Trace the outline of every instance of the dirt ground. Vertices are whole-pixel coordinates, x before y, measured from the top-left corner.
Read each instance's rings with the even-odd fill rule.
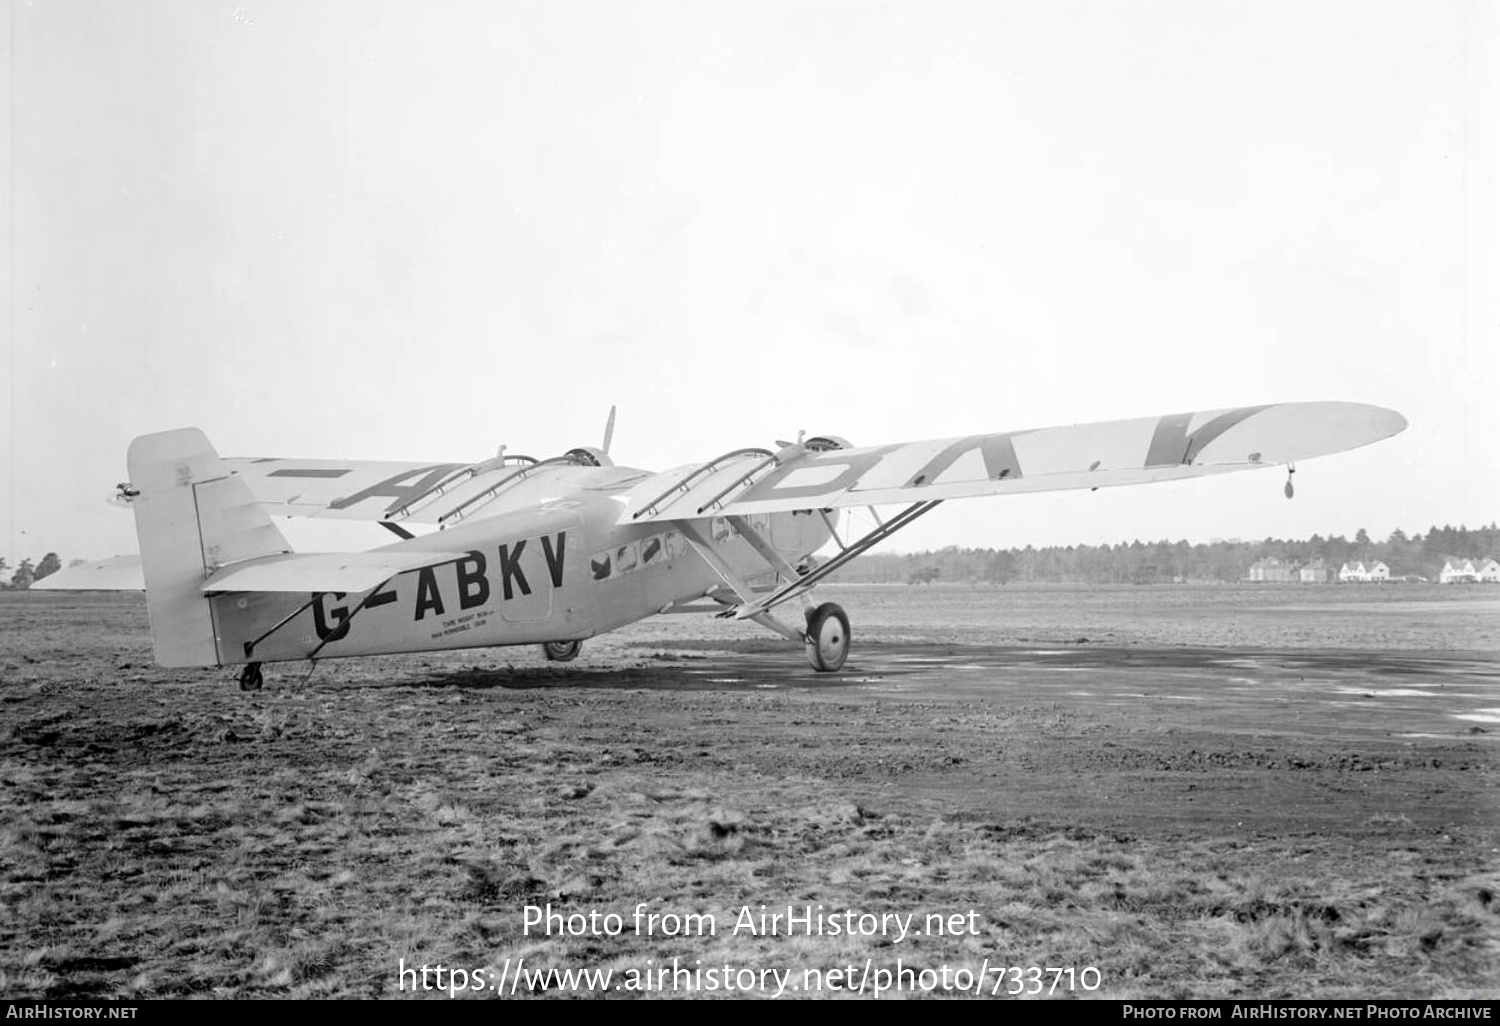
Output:
[[[1500,997],[1500,597],[1494,589],[1454,587],[993,588],[848,586],[819,589],[850,611],[855,650],[841,675],[815,675],[792,646],[749,625],[667,616],[588,643],[575,664],[544,664],[533,650],[486,650],[267,668],[266,691],[241,695],[230,672],[154,668],[140,596],[41,594],[0,597],[0,997],[448,996],[462,968],[462,996],[876,994],[895,996],[1330,997]],[[441,964],[451,971],[440,992],[400,970]],[[609,970],[609,981],[550,974]]]

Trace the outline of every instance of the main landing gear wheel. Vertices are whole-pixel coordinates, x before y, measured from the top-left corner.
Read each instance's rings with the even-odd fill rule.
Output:
[[[245,665],[239,677],[239,690],[246,692],[260,691],[263,686],[263,679],[260,662],[252,662]]]
[[[545,657],[550,661],[557,661],[564,662],[574,660],[581,650],[581,640],[568,641],[546,642],[542,646]]]
[[[805,641],[805,652],[810,663],[818,672],[831,672],[839,670],[843,666],[849,651],[851,635],[848,617],[843,609],[835,603],[825,603],[808,613]]]

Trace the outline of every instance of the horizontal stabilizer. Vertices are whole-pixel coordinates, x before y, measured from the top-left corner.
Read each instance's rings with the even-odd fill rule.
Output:
[[[371,551],[367,552],[275,555],[225,568],[213,574],[201,587],[204,593],[243,592],[335,592],[356,593],[372,590],[400,573],[456,562],[468,557],[467,552],[411,552]]]
[[[71,566],[44,577],[31,585],[32,590],[111,591],[143,591],[145,587],[141,558],[137,555],[125,555]]]

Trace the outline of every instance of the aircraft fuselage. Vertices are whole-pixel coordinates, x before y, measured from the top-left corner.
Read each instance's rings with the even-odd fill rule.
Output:
[[[583,487],[531,509],[466,520],[444,530],[385,547],[391,550],[467,551],[462,561],[400,574],[368,595],[227,593],[210,597],[220,664],[303,659],[316,649],[319,658],[582,640],[701,597],[724,582],[671,523],[621,523],[629,504],[629,485]],[[813,511],[754,516],[753,525],[793,565],[823,546],[831,535],[823,518]],[[708,521],[714,546],[734,570],[751,583],[771,583],[772,575],[764,559],[722,519]],[[620,480],[622,468],[613,468],[605,480]]]

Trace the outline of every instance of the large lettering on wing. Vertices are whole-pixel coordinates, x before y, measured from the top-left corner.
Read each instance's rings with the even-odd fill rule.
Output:
[[[366,500],[377,497],[388,497],[393,500],[381,512],[389,514],[412,502],[435,487],[454,471],[462,468],[463,464],[450,463],[425,466],[403,471],[353,494],[329,502],[329,508],[335,510],[350,508]]]
[[[920,468],[913,472],[904,483],[904,487],[920,487],[933,484],[965,455],[977,451],[983,464],[984,480],[1011,480],[1021,478],[1022,472],[1012,439],[1015,435],[1008,433],[996,434],[971,436],[959,439],[950,444]]]
[[[1159,419],[1150,443],[1144,466],[1148,468],[1192,464],[1204,448],[1231,428],[1269,407],[1261,405],[1229,410],[1215,417],[1189,434],[1187,428],[1195,414],[1191,413],[1164,416]]]
[[[893,444],[855,452],[834,451],[818,454],[816,460],[807,462],[799,461],[778,469],[754,486],[736,501],[776,500],[794,498],[815,498],[840,494],[854,487],[862,475],[878,464],[882,457],[898,448]]]

